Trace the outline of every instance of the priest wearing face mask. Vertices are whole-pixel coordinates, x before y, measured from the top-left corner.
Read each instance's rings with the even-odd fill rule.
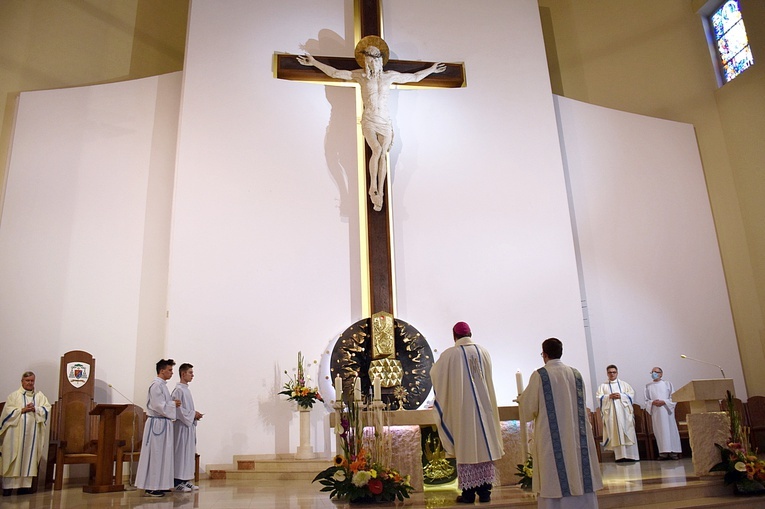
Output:
[[[608,381],[600,385],[596,394],[602,414],[604,427],[603,432],[603,444],[605,448],[614,452],[617,463],[639,461],[639,455],[634,424],[634,412],[633,408],[634,390],[627,382],[618,378],[618,368],[612,364],[606,368]]]
[[[675,415],[675,409],[676,403],[672,401],[671,396],[674,391],[672,384],[662,379],[663,375],[662,368],[654,367],[651,372],[652,382],[648,383],[645,388],[646,411],[651,415],[654,433],[660,455],[658,460],[678,459],[681,452],[681,443]]]

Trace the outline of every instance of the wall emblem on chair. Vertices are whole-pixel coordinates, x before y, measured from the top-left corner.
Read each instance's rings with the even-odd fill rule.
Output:
[[[67,364],[67,377],[72,386],[76,388],[81,388],[87,381],[90,374],[90,364],[79,362],[71,362]]]

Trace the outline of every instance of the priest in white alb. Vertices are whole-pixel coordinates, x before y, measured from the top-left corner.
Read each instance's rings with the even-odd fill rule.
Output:
[[[539,509],[598,509],[596,491],[602,488],[601,474],[591,427],[586,414],[586,393],[583,379],[579,371],[564,364],[560,359],[563,352],[562,342],[556,338],[549,338],[542,343],[542,357],[545,363],[543,367],[532,373],[527,387],[519,397],[521,421],[534,421],[534,438],[532,451],[533,465],[532,488],[537,495]]]
[[[435,396],[434,405],[439,437],[448,456],[456,457],[459,487],[463,492],[457,499],[458,503],[474,504],[477,493],[480,502],[490,502],[492,486],[496,479],[494,462],[504,455],[498,411],[493,383],[491,359],[486,349],[473,342],[470,328],[466,322],[458,322],[453,328],[454,346],[445,350],[430,370]]]
[[[171,359],[162,359],[156,363],[157,376],[152,382],[148,391],[146,412],[149,417],[145,425],[141,452],[136,477],[136,487],[145,490],[146,496],[157,497],[163,497],[166,491],[173,489],[174,469],[174,429],[173,422],[176,417],[176,410],[181,404],[180,400],[173,400],[167,386],[167,380],[172,378],[175,362]]]
[[[196,411],[192,395],[188,385],[194,378],[193,364],[184,363],[179,366],[180,383],[177,384],[171,395],[174,400],[178,400],[182,403],[177,409],[177,417],[174,423],[174,490],[181,492],[188,492],[199,489],[192,482],[195,476],[196,450],[196,431],[197,421],[203,417],[202,413]]]
[[[618,367],[612,364],[606,367],[608,381],[600,385],[596,394],[603,421],[603,447],[614,452],[616,463],[639,461],[639,453],[634,422],[634,415],[633,402],[635,393],[633,388],[626,382],[618,378]]]
[[[673,386],[669,381],[663,380],[663,370],[659,367],[653,367],[651,373],[652,381],[645,386],[645,400],[646,410],[651,416],[653,429],[659,453],[659,460],[679,459],[682,450],[675,412],[676,402],[672,401]]]

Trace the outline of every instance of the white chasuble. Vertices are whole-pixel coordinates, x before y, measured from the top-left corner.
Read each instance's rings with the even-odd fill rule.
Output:
[[[617,379],[613,381],[601,384],[596,394],[601,411],[604,425],[603,434],[603,446],[607,449],[614,451],[616,459],[639,459],[634,421],[634,411],[633,407],[634,389],[625,381]],[[611,398],[610,394],[619,394],[620,398]]]
[[[456,341],[454,346],[445,350],[431,369],[431,375],[435,396],[434,408],[437,413],[436,420],[440,438],[445,451],[451,456],[455,457],[458,464],[476,464],[500,459],[504,454],[495,393],[492,378],[492,365],[487,350],[473,342],[469,336]]]

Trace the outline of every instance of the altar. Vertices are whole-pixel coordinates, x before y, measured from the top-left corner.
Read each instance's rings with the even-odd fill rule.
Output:
[[[416,410],[382,411],[385,439],[390,441],[392,454],[389,466],[411,476],[411,485],[420,493],[424,488],[424,476],[422,434],[425,427],[435,429],[437,416],[434,409]],[[522,464],[525,460],[518,406],[499,407],[499,412],[504,452],[503,457],[495,463],[499,485],[515,485],[518,479],[515,475],[518,464]],[[336,414],[329,414],[331,428],[335,428]],[[368,417],[365,422],[372,422],[372,411],[364,412]],[[527,423],[527,438],[532,440],[531,428]],[[370,428],[370,439],[373,432]]]

